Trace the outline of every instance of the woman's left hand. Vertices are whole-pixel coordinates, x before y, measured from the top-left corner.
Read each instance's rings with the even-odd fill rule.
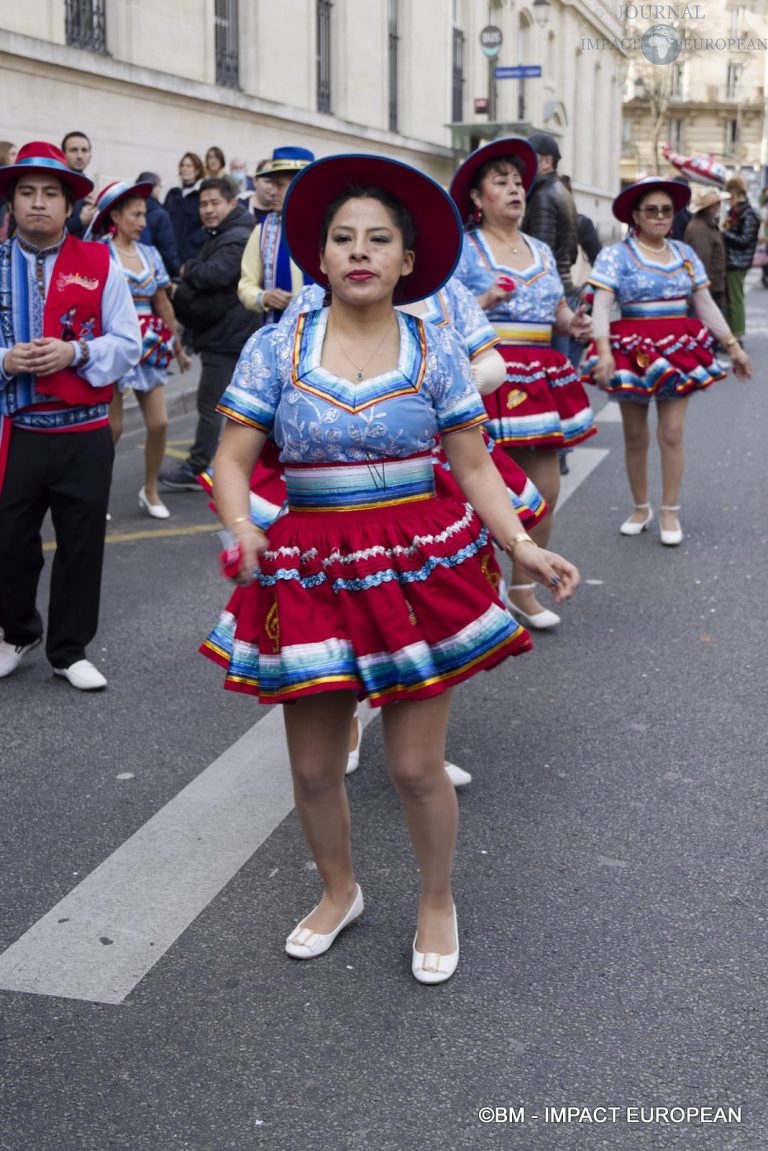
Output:
[[[747,380],[752,378],[753,371],[751,361],[746,352],[740,346],[731,353],[732,369],[737,378]]]
[[[588,314],[584,305],[580,304],[576,311],[573,314],[569,323],[569,335],[578,342],[586,344],[592,339],[592,316]]]
[[[180,346],[176,354],[176,359],[181,373],[183,373],[191,368],[192,364],[191,358],[187,354],[183,347]]]
[[[558,604],[570,597],[580,582],[580,574],[576,567],[558,554],[526,541],[522,541],[514,546],[514,562],[528,577],[548,588]]]

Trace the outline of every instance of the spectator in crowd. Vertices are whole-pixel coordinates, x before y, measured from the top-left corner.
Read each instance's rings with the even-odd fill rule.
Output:
[[[713,300],[724,315],[726,311],[726,249],[719,225],[722,201],[729,199],[728,195],[720,192],[713,186],[701,190],[691,205],[691,220],[685,232],[684,242],[694,249],[701,260],[710,281],[709,291]]]
[[[276,322],[291,300],[304,284],[303,273],[290,257],[282,226],[282,207],[286,192],[293,178],[315,158],[310,151],[300,147],[290,146],[275,148],[270,164],[257,174],[257,182],[268,177],[275,186],[275,206],[254,229],[243,255],[242,270],[238,291],[241,303],[250,310],[266,317],[267,322]]]
[[[253,178],[248,174],[246,161],[239,157],[235,157],[230,161],[229,170],[230,175],[237,185],[240,193],[255,191],[255,184]]]
[[[64,226],[75,202],[92,192],[92,181],[67,167],[63,152],[53,144],[35,141],[20,148],[16,163],[0,170],[0,193],[11,202],[17,233],[0,249],[0,294],[5,302],[0,324],[0,516],[0,678],[14,674],[23,658],[42,642],[43,621],[37,607],[38,582],[43,565],[41,526],[49,510],[57,543],[51,570],[46,653],[54,672],[80,691],[106,687],[106,677],[86,658],[86,648],[97,632],[107,509],[114,451],[107,413],[114,381],[127,373],[142,354],[139,324],[125,280],[104,246],[78,241]]]
[[[247,206],[256,223],[261,224],[266,216],[275,209],[278,193],[278,189],[268,170],[272,163],[271,159],[263,159],[258,162],[255,175],[253,193],[247,198]]]
[[[195,477],[209,466],[217,446],[223,420],[215,409],[229,382],[242,347],[258,326],[258,319],[239,303],[237,293],[242,255],[253,226],[252,217],[238,199],[232,180],[226,176],[203,179],[200,189],[200,215],[208,236],[199,257],[187,260],[181,270],[181,283],[171,285],[171,297],[177,317],[191,334],[194,350],[201,355],[202,370],[197,393],[198,419],[194,442],[186,461],[161,469],[159,478],[164,487],[176,491],[202,491]]]
[[[139,239],[142,244],[154,246],[160,254],[165,267],[170,277],[177,277],[180,265],[173,228],[169,215],[160,202],[160,194],[162,185],[160,176],[156,172],[147,171],[139,174],[136,180],[136,184],[151,184],[152,193],[146,201],[146,223]]]
[[[726,182],[725,189],[732,201],[723,232],[726,249],[726,272],[727,318],[730,330],[740,343],[744,339],[746,323],[744,289],[746,275],[751,267],[760,232],[760,219],[749,202],[746,182],[742,176],[734,175]]]
[[[225,174],[226,163],[223,151],[218,146],[213,146],[208,149],[205,159],[205,177],[219,177]]]
[[[692,218],[693,213],[689,207],[685,205],[674,217],[670,234],[670,238],[675,240],[684,241],[685,232]],[[682,185],[690,190],[690,180],[682,174],[674,177],[672,182],[677,183]]]
[[[62,139],[61,149],[65,156],[67,165],[73,172],[84,174],[92,159],[92,146],[89,138],[83,131],[73,130]],[[82,239],[93,218],[95,211],[95,197],[93,193],[76,201],[66,225],[70,234]]]
[[[7,200],[0,195],[0,242],[5,241],[9,236],[12,223],[12,218]],[[15,144],[8,141],[0,141],[0,166],[12,165],[15,161],[18,149]]]
[[[206,238],[206,233],[201,223],[199,207],[199,197],[200,187],[204,174],[203,162],[197,154],[187,151],[182,157],[179,164],[180,186],[170,189],[165,199],[164,206],[171,220],[175,237],[178,258],[182,265],[188,259],[198,257]]]

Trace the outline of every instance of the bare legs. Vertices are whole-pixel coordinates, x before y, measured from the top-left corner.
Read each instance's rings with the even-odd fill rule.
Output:
[[[135,391],[136,399],[142,413],[147,431],[145,446],[145,477],[144,490],[149,503],[157,505],[162,503],[159,497],[157,487],[158,476],[165,450],[167,427],[167,415],[164,389],[162,385],[158,385],[148,392]],[[116,387],[109,408],[109,419],[113,442],[116,446],[124,429],[123,396]]]
[[[446,692],[430,700],[389,705],[383,711],[384,746],[388,769],[403,807],[421,877],[421,893],[418,918],[418,950],[449,955],[455,948],[450,877],[456,838],[457,804],[454,789],[444,769],[444,746],[452,693]],[[356,702],[352,693],[333,692],[303,699],[283,707],[297,809],[304,832],[325,888],[319,905],[301,922],[313,931],[323,934],[331,933],[352,904],[356,881],[351,857],[350,822],[344,778],[348,754],[349,726]]]
[[[683,430],[688,398],[657,401],[657,440],[661,453],[662,506],[674,507],[678,504],[685,462]],[[622,402],[620,406],[624,434],[626,471],[634,503],[638,505],[648,504],[648,456],[650,444],[650,433],[648,423],[649,405]],[[663,529],[673,530],[677,525],[675,512],[661,511],[660,524]],[[629,519],[641,523],[648,513],[636,510]]]
[[[532,450],[507,448],[509,456],[528,476],[538,489],[547,502],[549,510],[546,516],[530,530],[530,535],[540,547],[548,547],[553,525],[553,515],[560,493],[560,474],[558,454],[556,450]],[[536,598],[535,590],[531,588],[510,593],[510,601],[530,616],[545,610]],[[522,574],[513,563],[511,581],[513,585],[529,582],[528,577]]]

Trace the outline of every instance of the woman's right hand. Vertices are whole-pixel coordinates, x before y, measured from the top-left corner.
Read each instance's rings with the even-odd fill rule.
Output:
[[[253,582],[254,572],[260,567],[259,558],[268,548],[269,542],[265,533],[250,521],[238,526],[234,533],[240,553],[240,565],[235,581],[239,586],[247,586]]]
[[[485,293],[476,298],[481,308],[485,311],[491,311],[499,303],[508,301],[513,296],[513,290],[506,290],[494,282]]]
[[[597,362],[591,372],[592,377],[596,385],[605,389],[615,373],[615,360],[612,352],[609,350],[599,353]]]
[[[731,354],[732,368],[735,376],[740,379],[744,380],[748,380],[752,378],[753,371],[751,361],[746,352],[737,344]]]

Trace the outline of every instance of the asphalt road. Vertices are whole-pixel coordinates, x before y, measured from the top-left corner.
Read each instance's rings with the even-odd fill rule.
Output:
[[[52,676],[39,651],[0,687],[0,1151],[358,1151],[472,1151],[485,1148],[762,1151],[768,1146],[766,1010],[766,853],[768,477],[768,291],[751,286],[748,348],[757,369],[752,384],[727,380],[690,403],[680,549],[662,549],[656,528],[633,540],[616,530],[629,509],[618,424],[602,412],[599,435],[573,457],[575,482],[557,518],[554,544],[581,566],[584,583],[556,633],[539,636],[534,652],[458,689],[449,740],[449,756],[475,774],[463,794],[455,885],[463,956],[456,977],[442,988],[419,987],[409,973],[417,878],[397,804],[385,777],[378,720],[365,731],[361,768],[349,781],[358,872],[367,899],[365,916],[319,961],[298,965],[282,952],[283,937],[315,901],[318,887],[289,797],[278,713],[221,690],[221,672],[195,652],[227,595],[217,568],[216,525],[201,494],[168,494],[172,520],[152,522],[138,510],[142,435],[133,423],[118,449],[100,631],[89,654],[110,679],[104,694],[82,695]],[[173,400],[173,450],[189,442],[194,417]]]

